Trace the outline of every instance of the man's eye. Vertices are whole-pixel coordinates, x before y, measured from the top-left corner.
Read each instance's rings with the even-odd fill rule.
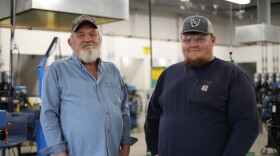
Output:
[[[198,36],[196,37],[196,41],[200,42],[198,41],[204,41],[204,38],[200,36]]]
[[[91,37],[96,37],[98,35],[94,34],[90,34]]]
[[[183,42],[190,43],[191,42],[191,38],[189,37],[187,37],[183,39]]]
[[[79,38],[81,38],[85,35],[81,34],[78,34],[77,37]]]

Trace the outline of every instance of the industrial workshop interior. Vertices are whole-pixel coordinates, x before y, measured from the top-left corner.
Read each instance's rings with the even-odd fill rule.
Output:
[[[252,84],[256,97],[256,107],[258,111],[260,127],[258,136],[245,156],[275,156],[280,155],[280,56],[280,0],[226,0],[79,0],[0,0],[0,144],[1,156],[46,156],[51,155],[40,151],[48,148],[40,120],[41,109],[44,104],[42,96],[42,90],[50,81],[43,82],[47,67],[58,60],[70,58],[73,53],[68,40],[72,34],[71,26],[72,20],[81,15],[87,15],[94,18],[102,39],[100,57],[102,61],[113,63],[119,71],[127,90],[127,104],[130,117],[130,136],[136,138],[136,142],[130,146],[129,156],[149,156],[153,155],[147,147],[144,127],[146,120],[149,103],[161,74],[171,65],[184,61],[181,45],[181,33],[185,18],[196,15],[204,16],[210,20],[213,26],[216,41],[213,51],[215,57],[235,65],[247,74]],[[109,94],[103,97],[109,99]],[[206,150],[204,156],[209,156]],[[93,156],[89,152],[86,156]],[[186,152],[183,156],[190,156]],[[74,114],[80,113],[78,109]],[[85,127],[77,127],[78,130]],[[74,86],[79,88],[83,86]]]

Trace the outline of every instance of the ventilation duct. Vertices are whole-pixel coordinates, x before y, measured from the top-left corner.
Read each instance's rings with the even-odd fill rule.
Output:
[[[117,21],[121,20],[128,19],[129,15],[129,4],[128,0],[85,0],[81,1],[75,0],[16,0],[15,14],[15,24],[16,28],[31,29],[47,30],[70,31],[70,25],[72,20],[77,16],[81,14],[85,14],[93,16],[95,18],[98,25]],[[11,27],[10,0],[0,0],[0,27]]]
[[[245,43],[262,42],[266,42],[279,43],[280,41],[280,27],[271,25],[270,26],[271,12],[270,0],[258,0],[257,3],[257,18],[258,24],[252,25],[238,26],[235,28],[236,42]]]

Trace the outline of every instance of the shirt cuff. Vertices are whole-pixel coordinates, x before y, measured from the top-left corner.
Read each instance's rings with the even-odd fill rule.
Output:
[[[61,153],[66,151],[66,145],[65,143],[67,142],[61,142],[63,143],[59,143],[55,145],[53,145],[39,151],[40,154],[54,154]]]
[[[131,146],[135,144],[138,140],[137,138],[133,137],[129,137],[129,138],[124,141],[124,139],[121,144],[122,145],[127,145]]]

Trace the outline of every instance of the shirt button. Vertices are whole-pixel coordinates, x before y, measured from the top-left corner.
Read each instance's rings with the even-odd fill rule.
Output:
[[[107,115],[109,115],[109,112],[106,112]]]
[[[108,131],[107,129],[107,133],[110,133],[109,129]]]

